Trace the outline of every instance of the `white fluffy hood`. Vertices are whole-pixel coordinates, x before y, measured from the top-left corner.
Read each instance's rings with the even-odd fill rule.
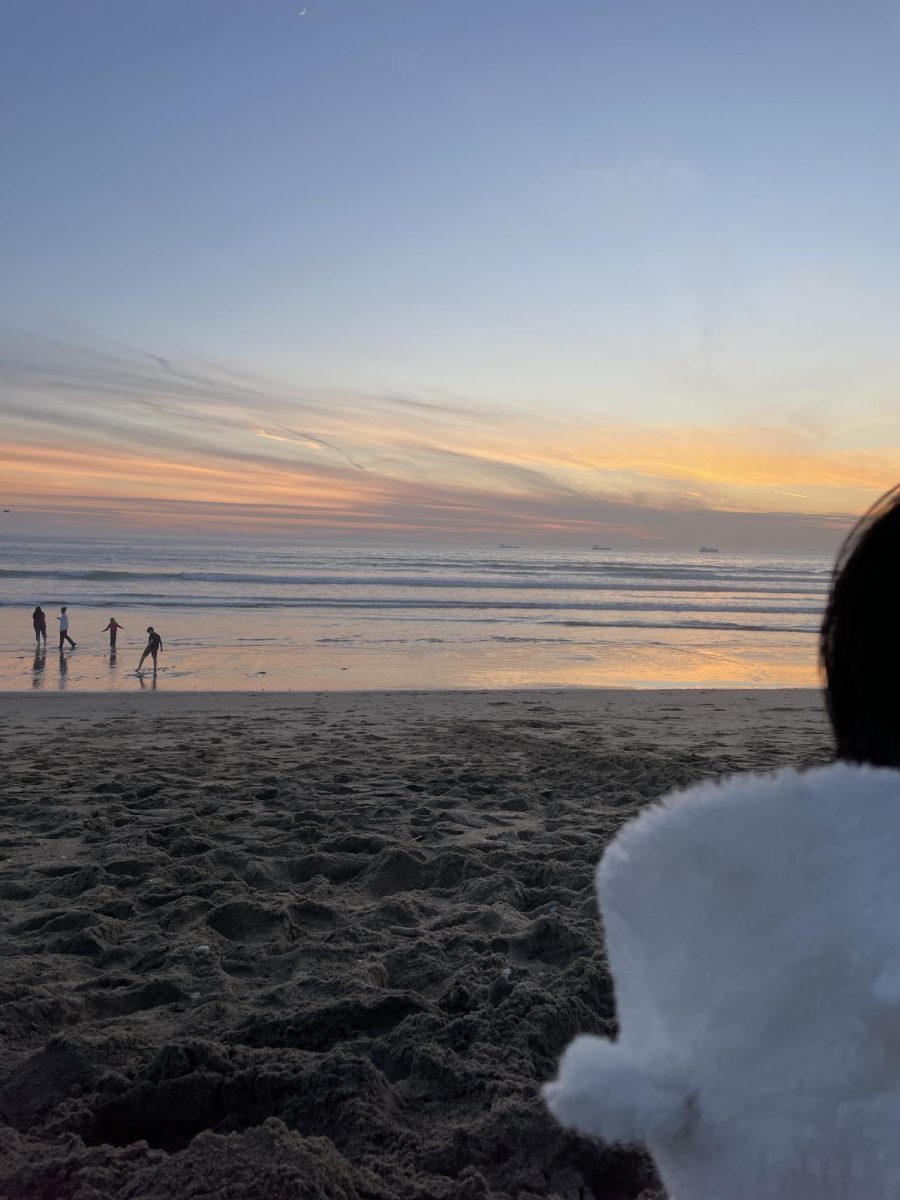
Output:
[[[743,776],[672,795],[628,824],[608,848],[597,871],[597,885],[621,1027],[617,1043],[582,1036],[567,1048],[557,1080],[545,1089],[547,1104],[562,1123],[610,1141],[642,1141],[650,1147],[673,1197],[700,1200],[900,1197],[900,771],[837,764],[805,773],[790,770],[767,776]]]

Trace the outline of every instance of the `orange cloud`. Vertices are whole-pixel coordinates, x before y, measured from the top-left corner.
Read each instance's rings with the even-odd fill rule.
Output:
[[[126,453],[105,454],[76,447],[45,449],[27,445],[7,445],[0,460],[0,468],[9,498],[98,496],[157,497],[184,500],[200,500],[224,504],[253,499],[263,502],[293,501],[301,505],[338,509],[359,501],[365,490],[360,484],[353,491],[341,482],[306,473],[294,466],[288,471],[276,465],[236,469],[230,465],[210,465],[182,462],[172,457]]]
[[[297,389],[220,371],[174,369],[167,359],[110,350],[101,353],[34,339],[15,342],[0,373],[9,385],[0,396],[0,417],[7,433],[0,457],[6,504],[55,505],[70,512],[78,500],[90,507],[118,505],[122,521],[143,520],[146,513],[178,512],[171,519],[246,525],[254,520],[338,529],[417,530],[451,536],[510,534],[660,541],[675,536],[679,513],[695,514],[689,538],[708,514],[757,514],[771,522],[803,516],[796,529],[832,532],[900,478],[900,446],[883,436],[884,427],[856,423],[850,443],[820,422],[762,426],[653,425],[578,416],[551,402],[516,413],[504,408],[379,395],[328,394],[308,397]],[[698,540],[715,539],[712,529]]]
[[[716,507],[752,506],[761,510],[794,511],[797,499],[805,501],[804,511],[855,512],[900,481],[900,447],[892,446],[866,451],[849,451],[833,448],[811,448],[791,432],[775,428],[648,427],[620,425],[578,427],[573,424],[546,439],[539,428],[521,428],[506,438],[467,443],[466,452],[483,461],[536,466],[557,472],[580,487],[591,487],[591,481],[621,493],[641,487],[661,496],[674,484],[687,485],[693,492],[678,488],[682,495],[693,495]]]

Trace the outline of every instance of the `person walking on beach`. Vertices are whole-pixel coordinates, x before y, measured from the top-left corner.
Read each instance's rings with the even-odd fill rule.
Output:
[[[137,670],[138,672],[142,669],[143,663],[148,656],[152,656],[154,675],[157,670],[157,660],[158,652],[163,648],[161,637],[152,626],[147,628],[148,638],[148,642],[147,646],[143,652]]]
[[[109,632],[110,638],[109,643],[111,651],[116,648],[117,632],[119,628],[124,628],[124,626],[118,623],[114,617],[110,617],[109,623],[102,632]]]
[[[77,645],[71,638],[68,633],[69,625],[69,620],[66,606],[62,606],[60,610],[60,615],[56,618],[59,622],[59,648],[62,652],[64,648],[64,642],[68,641],[73,648]]]
[[[40,648],[42,639],[45,648],[46,646],[47,633],[46,626],[46,614],[38,604],[33,613],[33,625],[36,642]]]

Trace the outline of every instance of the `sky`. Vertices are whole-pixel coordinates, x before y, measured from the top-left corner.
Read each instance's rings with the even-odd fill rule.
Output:
[[[831,552],[853,519],[900,478],[900,10],[888,0],[552,0],[4,0],[0,46],[0,491],[0,536],[148,533],[288,536],[321,540],[556,544]]]

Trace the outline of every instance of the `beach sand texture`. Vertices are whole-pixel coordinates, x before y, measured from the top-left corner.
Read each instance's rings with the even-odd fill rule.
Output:
[[[830,748],[820,698],[814,691],[675,692],[562,691],[509,693],[9,695],[0,698],[4,736],[0,782],[0,1039],[0,1196],[24,1200],[180,1200],[184,1197],[284,1200],[503,1200],[625,1200],[655,1186],[646,1159],[565,1134],[548,1117],[535,1093],[576,1031],[611,1032],[613,1007],[592,890],[592,870],[609,836],[643,804],[678,786],[731,771],[823,762]]]

